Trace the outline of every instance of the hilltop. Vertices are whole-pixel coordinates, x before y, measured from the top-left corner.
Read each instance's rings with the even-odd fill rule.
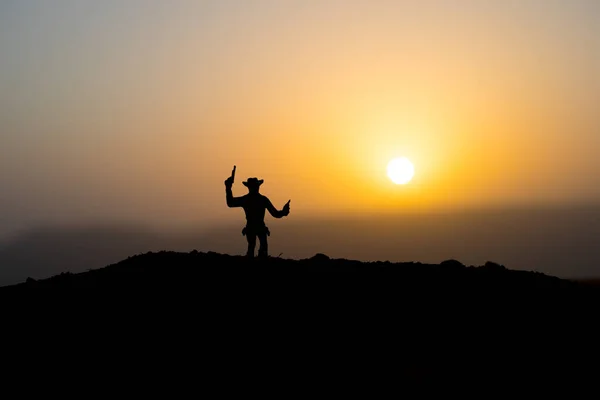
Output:
[[[417,262],[362,261],[343,259],[333,259],[324,254],[319,253],[310,258],[297,260],[277,257],[247,259],[243,256],[193,251],[188,253],[172,251],[149,252],[128,257],[120,262],[99,268],[77,273],[66,272],[44,279],[28,278],[24,283],[0,287],[0,293],[17,293],[42,289],[46,290],[97,289],[126,288],[130,290],[142,290],[153,285],[177,284],[185,286],[203,285],[208,278],[217,284],[225,278],[230,283],[243,277],[247,284],[263,285],[279,283],[279,279],[294,278],[286,282],[292,285],[302,284],[319,285],[331,280],[358,283],[375,282],[394,290],[424,291],[429,293],[462,290],[478,292],[489,297],[494,291],[510,291],[516,295],[558,295],[592,293],[591,286],[533,271],[512,270],[491,261],[479,266],[467,266],[456,260],[447,260],[439,264],[429,264]],[[328,289],[334,291],[341,289],[334,286]]]
[[[193,251],[188,253],[171,251],[149,252],[131,256],[117,263],[79,273],[64,272],[46,279],[37,280],[30,278],[19,284],[0,287],[0,296],[34,295],[39,293],[60,295],[71,292],[89,296],[98,291],[129,295],[159,291],[176,297],[184,293],[206,296],[226,296],[230,299],[242,299],[246,302],[273,295],[280,301],[296,302],[310,292],[313,297],[304,299],[307,304],[331,298],[343,299],[347,302],[360,301],[367,305],[380,300],[379,308],[397,306],[398,301],[419,299],[425,304],[440,301],[447,306],[456,302],[473,300],[474,304],[461,304],[461,310],[471,309],[482,303],[507,307],[518,305],[514,312],[521,314],[524,308],[536,304],[537,312],[550,311],[555,312],[566,305],[584,305],[596,302],[600,291],[596,285],[589,285],[532,271],[512,270],[494,262],[488,262],[480,266],[466,266],[456,260],[448,260],[438,264],[426,264],[418,262],[401,263],[385,261],[367,262],[344,259],[333,259],[320,253],[310,258],[297,260],[276,257],[248,259],[242,256],[208,252]]]
[[[96,329],[119,333],[111,336],[115,347],[130,352],[140,340],[151,340],[152,356],[172,357],[193,356],[220,368],[232,357],[250,368],[253,360],[278,358],[272,366],[293,364],[293,368],[300,368],[299,360],[314,359],[312,369],[320,370],[323,357],[336,368],[362,368],[375,362],[380,373],[398,373],[410,380],[456,378],[456,364],[461,364],[460,375],[483,373],[488,382],[507,379],[488,372],[508,361],[513,374],[539,372],[563,374],[574,369],[573,358],[594,353],[598,331],[594,317],[600,303],[600,288],[534,272],[513,270],[492,262],[479,266],[466,266],[456,260],[448,260],[439,264],[376,262],[332,259],[321,253],[307,259],[295,260],[274,257],[262,260],[211,252],[184,252],[160,251],[136,255],[106,267],[79,273],[63,273],[47,279],[33,280],[0,288],[0,298],[31,321],[52,314],[52,325],[67,332],[79,331],[83,323],[93,321],[92,335],[98,335]],[[382,362],[395,364],[391,370],[384,368]]]

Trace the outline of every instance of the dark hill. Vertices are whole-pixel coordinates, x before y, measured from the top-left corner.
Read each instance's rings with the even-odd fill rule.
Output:
[[[429,297],[433,300],[443,298],[447,301],[477,295],[479,300],[496,301],[506,303],[531,298],[571,302],[583,300],[590,301],[596,300],[598,291],[594,285],[563,279],[537,272],[512,270],[492,262],[479,266],[466,266],[455,260],[448,260],[438,264],[425,264],[417,262],[395,263],[385,261],[369,262],[341,259],[331,259],[323,254],[317,254],[312,258],[297,260],[272,257],[263,260],[210,252],[184,252],[162,251],[136,255],[109,266],[80,273],[65,272],[46,279],[37,280],[30,278],[19,284],[0,287],[0,295],[34,294],[40,292],[59,295],[68,291],[93,290],[124,290],[128,293],[147,290],[176,291],[194,289],[211,292],[231,291],[230,296],[245,296],[260,291],[264,293],[281,291],[291,296],[296,291],[317,290],[318,295],[333,296],[346,295],[352,298],[360,295],[400,297],[406,294]]]
[[[180,253],[167,251],[137,255],[107,267],[76,274],[65,273],[49,278],[0,288],[0,300],[12,306],[13,314],[25,316],[31,331],[64,330],[71,338],[84,332],[87,343],[111,343],[111,350],[119,349],[120,355],[134,353],[136,364],[152,355],[149,363],[160,369],[182,357],[188,357],[208,368],[212,373],[235,366],[244,369],[246,379],[258,369],[281,379],[316,379],[315,375],[343,373],[347,376],[376,374],[382,381],[431,382],[460,385],[466,377],[478,376],[478,382],[503,386],[536,376],[545,381],[559,375],[563,379],[597,354],[599,328],[596,319],[600,304],[599,288],[538,273],[512,270],[491,262],[481,266],[466,266],[453,259],[439,264],[368,262],[329,258],[321,253],[304,260],[273,258],[264,260],[207,252]],[[225,378],[218,374],[213,379]]]

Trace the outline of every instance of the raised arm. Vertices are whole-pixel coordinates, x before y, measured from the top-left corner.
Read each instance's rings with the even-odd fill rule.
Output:
[[[290,200],[286,203],[282,210],[277,210],[273,205],[269,199],[265,197],[266,207],[270,214],[275,218],[281,218],[288,215],[289,213],[289,208]]]
[[[234,197],[232,193],[232,189],[230,184],[229,187],[226,183],[226,202],[228,207],[242,207],[243,205],[243,197]]]
[[[225,180],[226,192],[226,202],[228,207],[242,207],[242,201],[243,203],[242,197],[233,197],[232,191],[232,187],[234,180],[235,176],[236,166],[234,166],[232,172],[231,176]]]

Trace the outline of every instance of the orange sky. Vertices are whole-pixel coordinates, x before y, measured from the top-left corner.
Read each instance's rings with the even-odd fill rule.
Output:
[[[484,5],[480,2],[427,2],[409,5],[386,1],[258,2],[125,2],[80,3],[64,1],[47,5],[35,2],[0,6],[0,49],[4,55],[0,67],[0,110],[4,132],[0,140],[1,221],[14,225],[50,220],[131,219],[161,223],[237,219],[241,216],[225,208],[223,183],[235,163],[239,169],[234,194],[243,195],[242,180],[252,175],[266,180],[262,190],[279,208],[290,198],[293,213],[299,217],[322,213],[364,213],[376,211],[432,211],[450,208],[588,202],[599,200],[600,101],[600,9],[597,2],[513,1]],[[395,156],[406,156],[416,165],[412,183],[396,187],[385,175],[386,164]]]

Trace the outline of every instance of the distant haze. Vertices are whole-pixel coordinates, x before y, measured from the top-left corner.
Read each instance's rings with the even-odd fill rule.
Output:
[[[287,232],[271,238],[290,254],[300,254],[288,240],[296,223],[318,233],[323,227],[308,223],[333,217],[345,221],[381,213],[419,216],[449,213],[454,219],[479,210],[573,210],[600,205],[600,2],[595,0],[451,1],[289,1],[267,0],[248,1],[62,0],[1,1],[0,7],[0,241],[16,240],[43,227],[112,225],[143,226],[160,234],[174,230],[243,224],[243,215],[225,206],[223,183],[234,164],[238,166],[234,195],[246,193],[241,182],[252,175],[266,180],[261,189],[279,209],[291,198],[291,213],[287,221],[276,221]],[[325,247],[340,256],[362,255],[422,259],[434,256],[421,246],[393,253],[385,244],[402,234],[404,247],[414,234],[426,237],[429,231],[394,232],[384,218],[362,245]],[[544,247],[532,232],[549,233],[544,224],[564,218],[549,212],[541,219],[526,213],[529,222],[502,236],[503,243],[481,243],[472,257],[503,260],[497,249],[525,252],[526,242],[512,243],[518,236],[539,250],[558,251],[556,245]],[[388,161],[403,155],[415,164],[415,176],[409,185],[394,185],[385,175]],[[587,241],[594,222],[575,226],[567,219],[561,224],[561,242],[576,246]],[[466,226],[448,233],[457,241],[484,240]],[[342,228],[327,240],[345,242],[354,232]],[[438,256],[456,254],[450,247]]]
[[[563,278],[600,278],[600,248],[597,244],[600,240],[600,207],[582,207],[575,209],[527,209],[472,211],[465,213],[412,214],[400,215],[377,215],[342,218],[317,218],[305,220],[294,218],[266,221],[272,233],[270,240],[271,256],[296,259],[309,258],[319,252],[331,257],[370,261],[439,263],[444,260],[455,259],[465,264],[478,266],[490,261],[502,264],[511,269],[535,271]],[[185,229],[153,229],[149,226],[105,224],[70,226],[48,226],[26,232],[0,246],[0,286],[22,282],[28,277],[39,279],[65,272],[79,272],[103,267],[140,253],[165,250],[189,252],[193,250],[242,255],[246,249],[245,238],[240,234],[244,222],[240,219],[237,223],[202,226],[190,226]]]

